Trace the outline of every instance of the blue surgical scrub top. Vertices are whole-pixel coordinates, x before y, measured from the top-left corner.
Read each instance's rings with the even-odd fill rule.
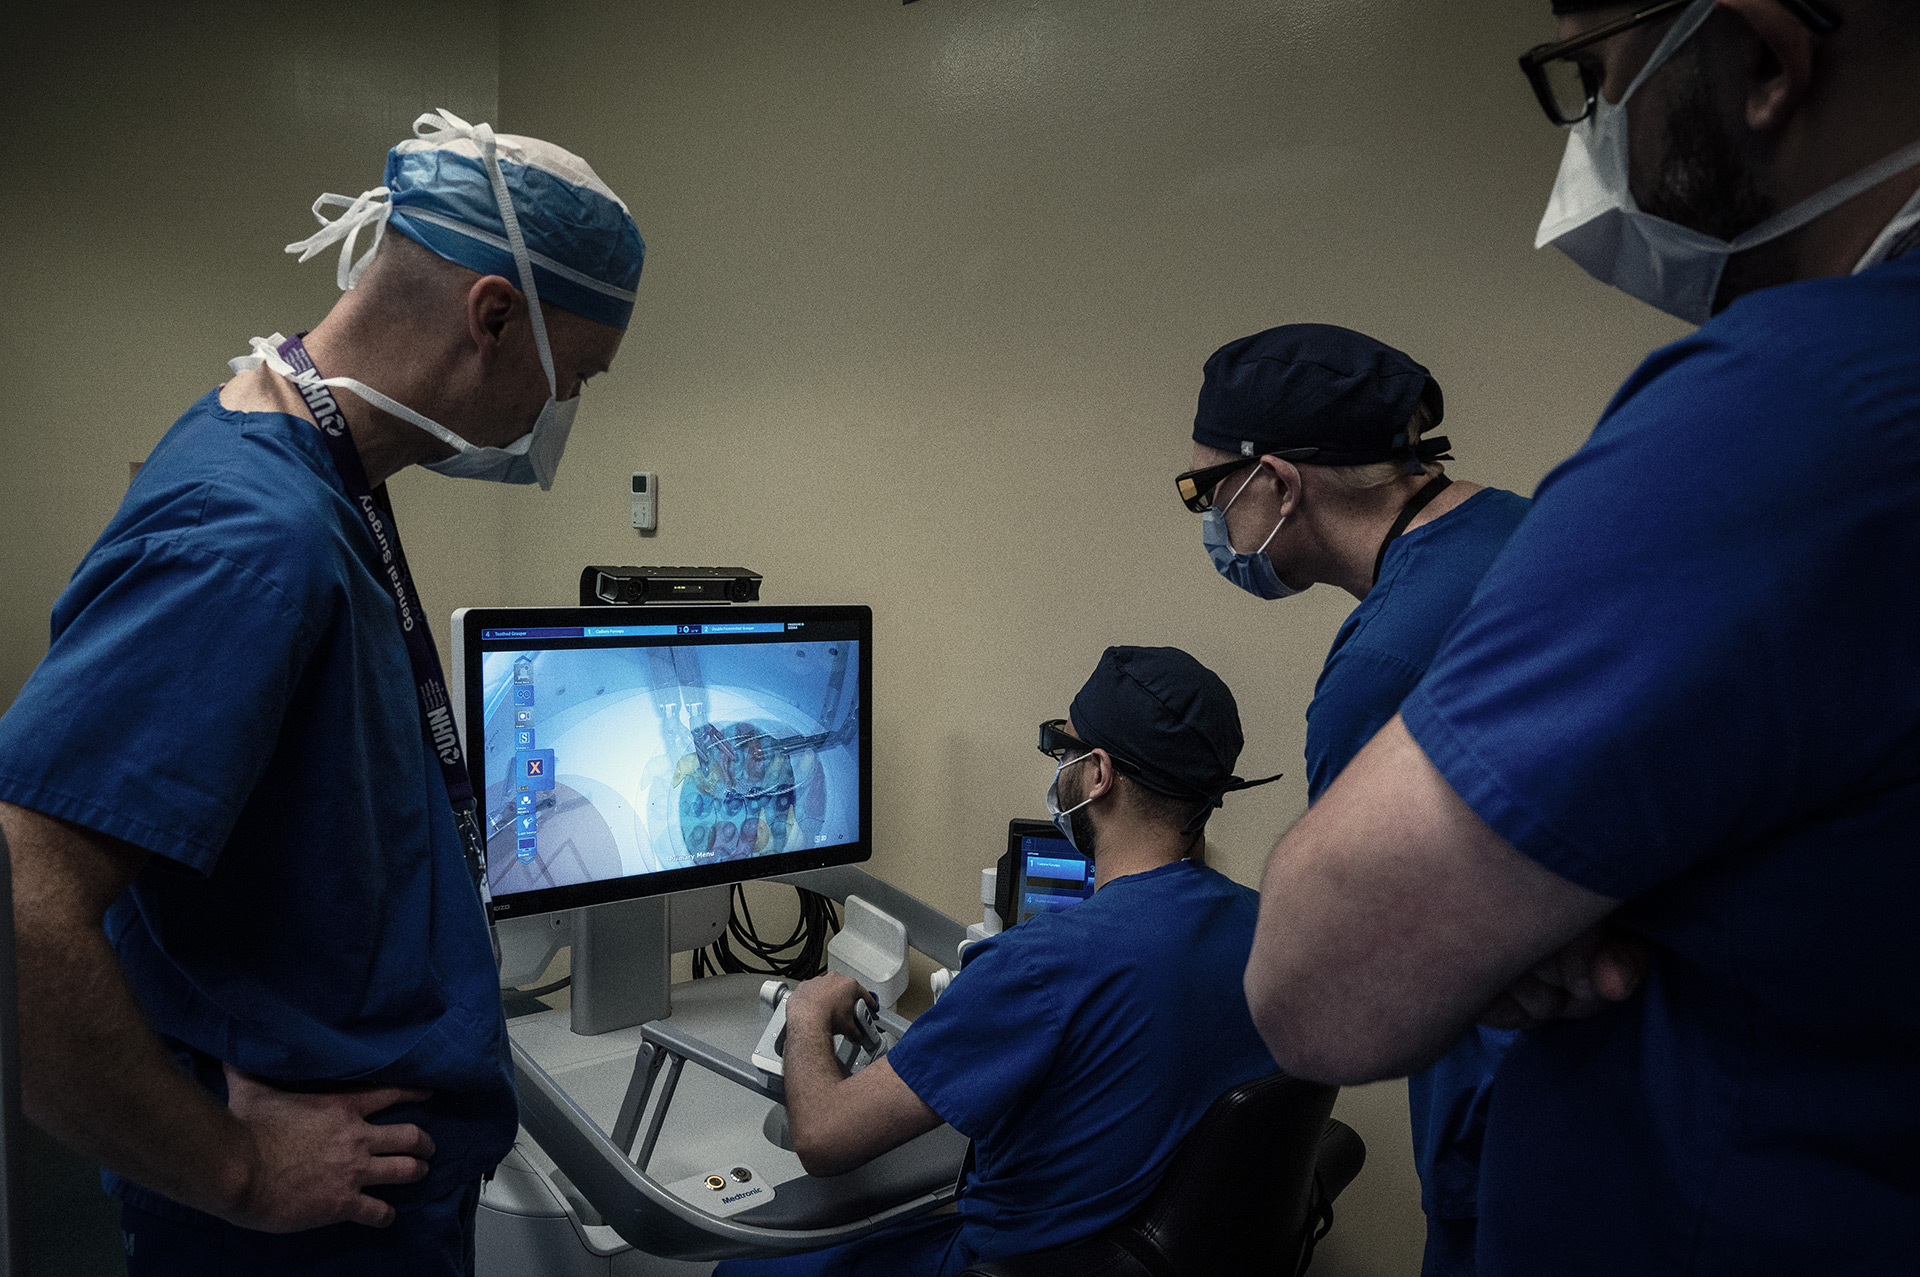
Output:
[[[510,1149],[516,1124],[500,997],[484,918],[466,869],[438,762],[428,749],[394,605],[382,586],[373,541],[345,496],[315,426],[294,416],[228,412],[213,392],[194,405],[164,436],[54,608],[51,648],[0,723],[0,798],[123,839],[154,854],[105,923],[135,997],[186,1068],[224,1099],[223,1061],[299,1090],[384,1082],[432,1089],[430,1102],[391,1109],[375,1120],[420,1122],[438,1145],[426,1182],[377,1192],[391,1200],[436,1196],[478,1177]],[[156,1194],[109,1177],[110,1189],[154,1212],[192,1215]]]
[[[1528,1032],[1507,1056],[1494,1092],[1483,1157],[1479,1261],[1482,1274],[1889,1274],[1920,1265],[1920,523],[1920,257],[1845,276],[1754,292],[1690,336],[1653,354],[1617,394],[1587,444],[1542,483],[1533,508],[1402,712],[1408,727],[1456,793],[1521,852],[1564,879],[1625,902],[1618,920],[1650,941],[1651,967],[1639,996],[1594,1018]]]
[[[1207,868],[1181,861],[1107,883],[1089,900],[1063,912],[1043,914],[968,948],[963,969],[937,1003],[917,1020],[888,1057],[899,1077],[946,1122],[975,1141],[975,1163],[960,1201],[960,1243],[971,1256],[993,1258],[1039,1250],[1087,1237],[1124,1218],[1150,1194],[1182,1139],[1221,1092],[1278,1068],[1252,1023],[1241,986],[1258,912],[1258,894]]]
[[[1339,629],[1308,709],[1307,758],[1310,801],[1316,800],[1352,758],[1394,714],[1427,670],[1445,635],[1529,508],[1528,500],[1505,490],[1482,489],[1442,516],[1408,531],[1388,545],[1377,583]],[[1422,1208],[1429,1216],[1461,1220],[1475,1215],[1481,1141],[1494,1073],[1515,1034],[1474,1026],[1436,1063],[1408,1079],[1415,1164],[1421,1183]]]

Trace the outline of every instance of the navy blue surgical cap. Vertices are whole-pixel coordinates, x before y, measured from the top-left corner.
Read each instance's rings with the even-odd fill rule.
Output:
[[[1440,422],[1444,406],[1440,387],[1425,367],[1397,349],[1352,330],[1325,324],[1295,324],[1272,328],[1221,346],[1206,362],[1192,437],[1198,444],[1249,457],[1313,449],[1296,460],[1315,465],[1348,466],[1409,459],[1406,428],[1417,406],[1426,402],[1433,426]],[[1420,460],[1444,459],[1447,440],[1434,437],[1415,449]]]
[[[1267,781],[1245,782],[1232,774],[1244,742],[1235,698],[1221,679],[1186,652],[1174,647],[1107,647],[1097,667],[1072,701],[1069,713],[1078,738],[1116,756],[1134,781],[1155,792],[1216,806],[1224,793]]]

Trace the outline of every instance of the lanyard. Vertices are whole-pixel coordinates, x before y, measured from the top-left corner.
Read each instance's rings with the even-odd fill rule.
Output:
[[[398,535],[384,484],[376,491],[370,489],[364,467],[331,389],[325,385],[299,334],[278,346],[279,355],[296,371],[292,381],[310,409],[346,493],[361,516],[379,554],[387,588],[393,599],[415,684],[425,737],[440,764],[468,870],[483,906],[490,902],[485,866],[485,844],[480,834],[476,801],[453,720],[453,710],[437,650],[427,626]]]
[[[1380,571],[1388,548],[1406,529],[1416,515],[1452,482],[1443,472],[1435,475],[1414,494],[1403,506],[1378,550],[1373,570],[1373,582],[1377,584]]]

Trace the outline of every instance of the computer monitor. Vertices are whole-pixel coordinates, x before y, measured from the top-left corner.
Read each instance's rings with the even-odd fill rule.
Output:
[[[1048,821],[1016,819],[1009,822],[1007,849],[997,866],[995,910],[1005,927],[1009,928],[1040,913],[1062,911],[1091,897],[1095,889],[1094,866]]]
[[[487,872],[495,921],[865,860],[871,855],[871,611],[864,606],[726,608],[468,608],[455,613],[456,683],[463,698],[467,755],[487,840]]]

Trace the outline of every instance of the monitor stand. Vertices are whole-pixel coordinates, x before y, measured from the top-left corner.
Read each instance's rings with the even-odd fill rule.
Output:
[[[573,922],[571,969],[571,1029],[575,1035],[592,1036],[671,1016],[668,897],[663,895],[578,909]]]

